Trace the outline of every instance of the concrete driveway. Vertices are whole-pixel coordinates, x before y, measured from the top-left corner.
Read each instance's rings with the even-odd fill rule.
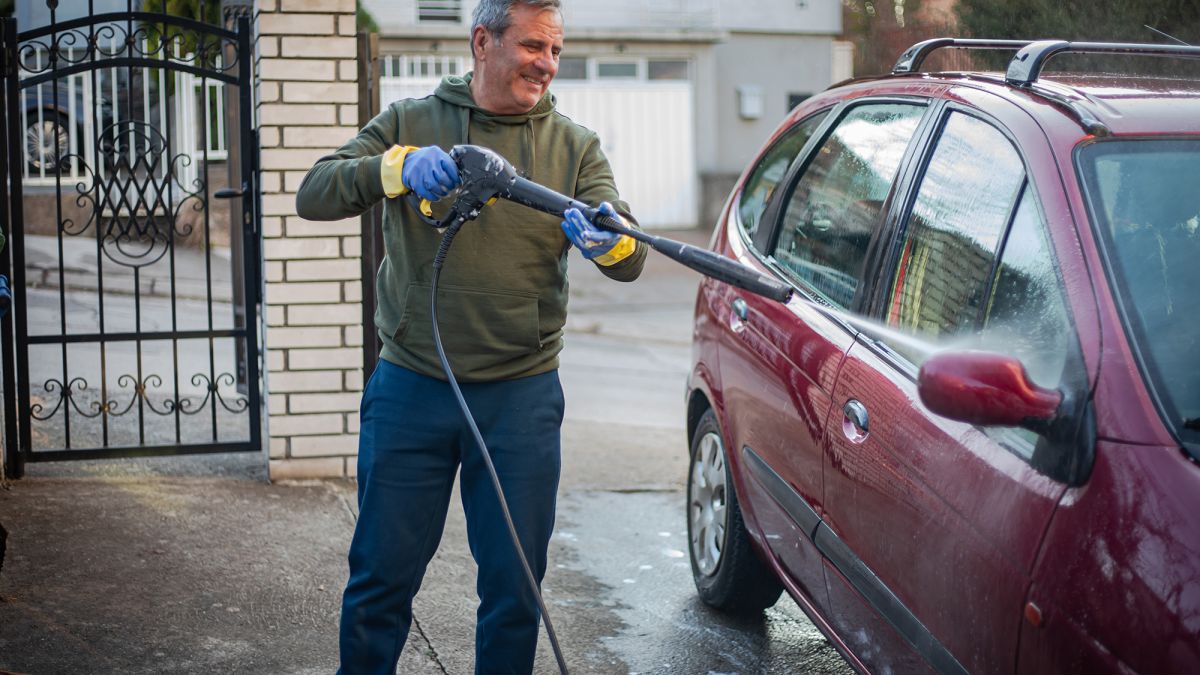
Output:
[[[10,531],[7,557],[0,575],[0,669],[31,673],[123,672],[331,673],[337,668],[337,623],[347,548],[355,519],[352,480],[268,485],[261,456],[215,456],[29,465],[27,478],[0,488],[0,520]],[[609,282],[578,258],[572,260],[572,304],[561,373],[567,397],[560,507],[544,594],[573,673],[722,673],[849,672],[843,661],[787,597],[754,622],[731,622],[696,601],[687,560],[683,484],[687,465],[683,423],[683,387],[689,359],[690,319],[697,276],[654,255],[642,280],[632,285]],[[442,543],[416,600],[414,627],[397,672],[421,674],[468,673],[473,670],[474,564],[467,549],[463,514],[455,498]],[[543,637],[536,672],[555,672],[555,662]],[[672,234],[702,244],[708,233],[685,232]]]

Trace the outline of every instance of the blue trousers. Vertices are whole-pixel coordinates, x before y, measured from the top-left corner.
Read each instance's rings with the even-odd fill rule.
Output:
[[[461,463],[460,493],[466,516],[470,550],[477,564],[476,673],[531,673],[538,638],[539,610],[515,552],[484,462],[447,383],[380,360],[365,389],[362,403],[358,475],[359,517],[349,551],[350,578],[344,593],[340,630],[341,669],[343,675],[393,674],[412,622],[412,603],[428,564],[440,542],[455,475]],[[525,554],[540,584],[545,572],[548,543],[552,533],[560,465],[560,429],[565,405],[557,370],[539,375],[501,382],[462,384],[462,389],[494,461]]]

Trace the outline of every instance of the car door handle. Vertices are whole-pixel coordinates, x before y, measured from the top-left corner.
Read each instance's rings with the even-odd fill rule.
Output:
[[[746,302],[743,298],[739,297],[732,302],[732,309],[737,318],[744,321],[748,318],[748,306]]]
[[[746,321],[748,314],[748,306],[745,300],[740,297],[736,297],[731,304],[732,313],[729,319],[729,326],[733,333],[738,334],[742,333],[747,326]]]
[[[867,410],[864,404],[857,400],[851,399],[846,402],[843,407],[844,418],[843,423],[843,432],[853,443],[860,443],[865,440],[869,432],[869,418]]]

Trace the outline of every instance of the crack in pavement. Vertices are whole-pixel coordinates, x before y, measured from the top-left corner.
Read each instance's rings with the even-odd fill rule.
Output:
[[[446,668],[432,643],[426,635],[418,619],[414,616],[412,620],[413,627],[415,628],[416,633],[424,643],[426,653],[442,674],[448,675]]]

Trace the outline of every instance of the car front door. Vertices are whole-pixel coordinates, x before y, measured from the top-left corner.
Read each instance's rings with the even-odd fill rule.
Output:
[[[772,227],[753,232],[758,245],[750,244],[744,255],[774,267],[795,285],[799,295],[786,305],[723,286],[728,335],[722,342],[719,359],[732,461],[740,466],[739,499],[767,548],[787,572],[792,583],[823,612],[827,603],[821,559],[811,540],[821,509],[822,437],[836,371],[854,340],[854,331],[821,308],[831,306],[846,310],[853,302],[869,244],[879,225],[886,198],[927,107],[922,102],[868,102],[846,108],[808,152],[806,163],[795,165],[786,177],[777,174],[768,190],[759,190],[759,170],[750,172],[738,211],[744,227],[771,222]],[[752,199],[757,194],[772,193],[769,209],[760,209]]]
[[[944,348],[977,348],[1021,357],[1036,383],[1056,388],[1066,373],[1078,367],[1077,348],[1035,192],[1017,148],[995,123],[961,107],[947,106],[919,178],[912,203],[900,226],[871,307],[883,326],[862,332],[843,364],[832,398],[835,410],[829,417],[825,472],[826,515],[815,541],[829,560],[826,577],[836,626],[872,669],[909,668],[876,646],[901,637],[933,668],[941,672],[993,672],[1013,669],[1023,608],[1038,547],[1063,486],[1031,468],[1031,460],[1042,439],[1023,429],[981,428],[936,416],[921,404],[915,380],[922,360]]]

